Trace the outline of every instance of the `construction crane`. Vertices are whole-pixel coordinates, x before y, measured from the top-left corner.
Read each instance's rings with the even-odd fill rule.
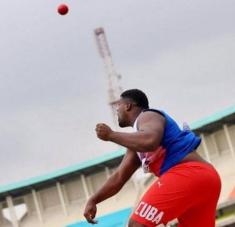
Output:
[[[108,101],[111,108],[113,120],[116,126],[115,113],[114,105],[117,100],[118,100],[123,89],[122,88],[120,84],[121,76],[116,72],[112,59],[111,52],[109,48],[106,36],[103,28],[99,27],[101,28],[96,28],[94,31],[99,53],[102,59],[104,64],[107,77],[108,85]]]

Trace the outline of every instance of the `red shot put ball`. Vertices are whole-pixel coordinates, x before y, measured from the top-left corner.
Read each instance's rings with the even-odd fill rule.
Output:
[[[65,4],[60,4],[57,9],[57,10],[60,15],[66,15],[68,13],[69,9],[67,5]]]

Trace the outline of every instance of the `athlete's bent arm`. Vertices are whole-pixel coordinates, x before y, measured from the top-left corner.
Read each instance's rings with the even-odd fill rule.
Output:
[[[119,167],[118,168],[111,176],[106,182],[95,194],[90,197],[87,203],[84,211],[84,215],[88,222],[94,224],[96,223],[94,219],[96,214],[96,204],[97,204],[111,197],[117,193],[118,193],[125,183],[129,180],[132,175],[139,167],[141,163],[136,153],[130,150],[128,150],[125,155]]]
[[[164,131],[165,122],[165,118],[161,115],[157,113],[148,111],[150,112],[145,112],[141,114],[138,120],[138,131],[133,133],[129,133],[113,131],[110,127],[104,124],[98,124],[96,128],[96,132],[98,137],[103,140],[107,141],[111,141],[118,144],[126,147],[134,151],[143,152],[152,151],[156,150],[159,146],[161,142]]]

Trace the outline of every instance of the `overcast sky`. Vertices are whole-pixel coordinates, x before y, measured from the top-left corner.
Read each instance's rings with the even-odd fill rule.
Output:
[[[122,75],[122,85],[123,89],[136,88],[142,89],[149,97],[151,107],[162,109],[172,115],[180,124],[184,121],[192,122],[235,104],[235,25],[235,0],[117,0],[66,0],[71,10],[67,16],[57,15],[56,8],[62,2],[57,0],[0,0],[0,142],[1,165],[0,184],[5,184],[48,173],[116,150],[118,146],[97,140],[94,129],[97,122],[103,122],[113,125],[111,114],[107,101],[107,82],[103,63],[98,53],[93,32],[96,27],[103,27],[106,33],[116,70]]]

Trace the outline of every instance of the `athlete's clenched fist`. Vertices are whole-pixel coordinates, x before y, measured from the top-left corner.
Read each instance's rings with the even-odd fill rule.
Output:
[[[96,125],[96,133],[98,138],[105,141],[109,141],[110,139],[110,137],[113,132],[111,128],[107,125],[103,123],[100,123]]]
[[[89,200],[86,205],[84,212],[84,216],[88,222],[92,224],[96,224],[98,222],[93,218],[95,218],[97,210],[96,204],[91,200]]]

